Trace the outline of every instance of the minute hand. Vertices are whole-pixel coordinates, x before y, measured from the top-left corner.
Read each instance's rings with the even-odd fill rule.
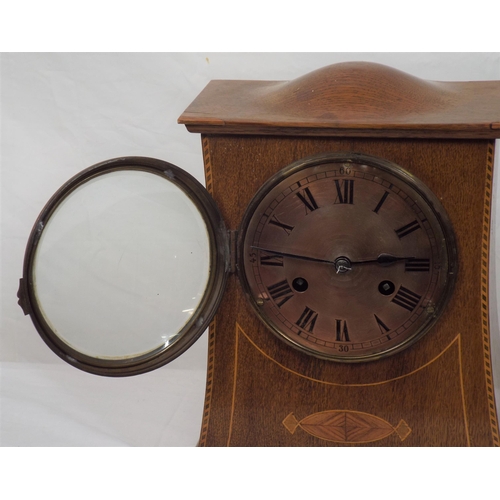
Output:
[[[329,260],[316,258],[302,255],[267,249],[262,247],[252,246],[251,248],[264,251],[271,254],[294,258],[315,262],[331,264],[336,264],[336,261]],[[359,261],[355,262],[350,262],[351,265],[354,265],[370,263],[377,263],[381,265],[389,265],[399,261],[410,260],[415,257],[397,257],[386,253],[382,253],[376,259]]]
[[[335,265],[335,262],[330,260],[321,259],[303,255],[295,254],[279,251],[271,250],[266,248],[255,246],[251,246],[252,249],[261,250],[271,254],[300,259],[315,262],[331,264]]]

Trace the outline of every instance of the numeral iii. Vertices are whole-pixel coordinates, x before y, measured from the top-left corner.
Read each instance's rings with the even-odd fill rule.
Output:
[[[405,271],[410,272],[430,272],[430,259],[421,259],[413,258],[415,259],[410,259],[405,262]]]

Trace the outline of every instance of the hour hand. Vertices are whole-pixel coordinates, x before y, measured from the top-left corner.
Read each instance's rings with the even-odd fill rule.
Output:
[[[352,270],[352,266],[363,264],[378,264],[382,266],[388,266],[394,263],[402,261],[410,261],[414,259],[414,257],[399,257],[391,255],[392,254],[382,253],[375,259],[364,260],[358,261],[351,261],[348,257],[342,256],[335,259],[334,263],[336,268],[336,272],[340,274],[348,272]]]
[[[385,253],[380,254],[377,259],[365,260],[353,262],[346,256],[340,256],[333,260],[322,259],[308,256],[269,249],[257,246],[251,246],[252,249],[263,251],[270,254],[299,259],[312,262],[327,263],[335,266],[337,273],[342,273],[350,271],[353,265],[375,263],[383,266],[387,266],[400,261],[412,260],[415,257],[398,257]]]
[[[376,263],[385,266],[390,265],[397,262],[411,260],[416,258],[414,257],[399,257],[389,254],[385,253],[381,253],[376,259],[368,260],[364,260],[353,262],[351,260],[351,265],[354,265],[370,263]]]

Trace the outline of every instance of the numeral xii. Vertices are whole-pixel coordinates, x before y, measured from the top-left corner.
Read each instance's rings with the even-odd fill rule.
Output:
[[[335,179],[335,184],[336,188],[337,196],[334,203],[337,204],[353,204],[354,194],[354,180],[350,179],[342,180]]]

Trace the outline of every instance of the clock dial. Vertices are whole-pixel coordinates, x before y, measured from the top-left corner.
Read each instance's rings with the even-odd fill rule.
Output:
[[[399,351],[421,337],[436,321],[452,291],[456,269],[456,246],[450,223],[438,200],[421,182],[393,163],[370,156],[355,154],[331,154],[300,161],[286,168],[262,187],[248,208],[240,230],[240,277],[255,310],[268,327],[289,344],[315,356],[340,361],[367,361]]]

